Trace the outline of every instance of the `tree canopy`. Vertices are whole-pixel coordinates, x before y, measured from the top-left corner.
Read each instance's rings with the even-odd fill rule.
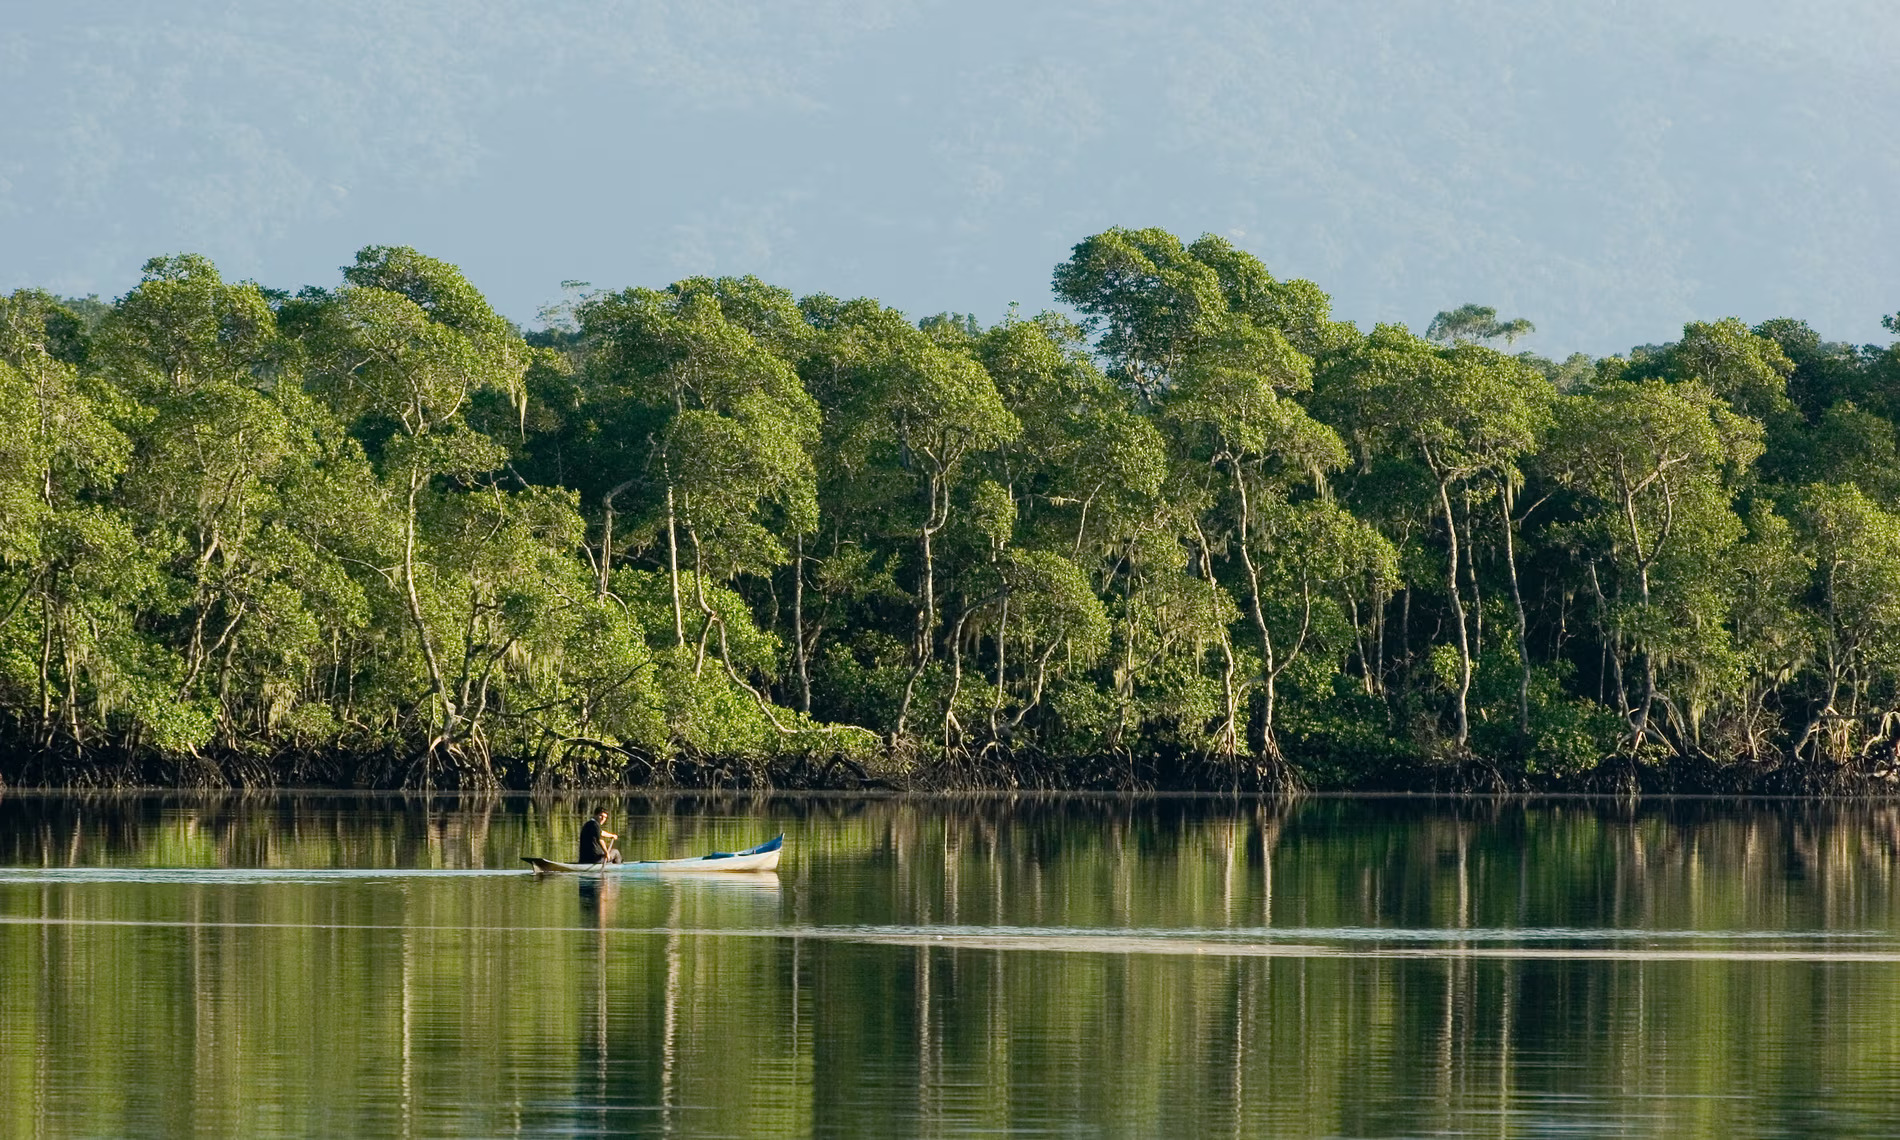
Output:
[[[908,316],[869,298],[801,297],[749,276],[578,292],[545,329],[523,333],[453,266],[406,247],[367,247],[332,281],[288,291],[228,280],[197,254],[151,259],[138,285],[110,303],[23,290],[0,299],[0,766],[7,781],[496,787],[588,783],[1092,787],[1847,788],[1900,779],[1900,348],[1828,343],[1799,319],[1690,321],[1676,341],[1597,360],[1509,351],[1533,326],[1476,303],[1441,312],[1423,332],[1335,321],[1327,294],[1216,237],[1116,228],[1083,239],[1053,275],[1068,313]]]

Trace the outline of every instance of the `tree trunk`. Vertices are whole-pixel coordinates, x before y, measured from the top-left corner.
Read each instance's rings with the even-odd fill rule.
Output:
[[[1460,547],[1455,516],[1449,499],[1448,480],[1441,478],[1439,482],[1439,496],[1447,527],[1448,543],[1447,586],[1457,629],[1460,655],[1460,679],[1456,697],[1456,743],[1461,750],[1466,746],[1468,738],[1468,696],[1472,674],[1472,665],[1465,610],[1458,580]]]
[[[1390,598],[1385,582],[1381,580],[1373,587],[1373,606],[1372,619],[1375,625],[1375,666],[1373,675],[1376,692],[1382,696],[1386,693],[1385,660],[1385,649],[1387,614]]]
[[[1527,638],[1527,620],[1514,553],[1514,531],[1509,480],[1501,477],[1499,481],[1499,499],[1502,516],[1504,546],[1513,600],[1516,608],[1517,638],[1520,661],[1519,730],[1520,738],[1529,737],[1528,692],[1531,681],[1531,666],[1529,660]]]
[[[1656,678],[1653,653],[1646,639],[1643,648],[1643,693],[1641,701],[1635,705],[1630,715],[1632,748],[1639,747],[1648,733],[1650,717],[1656,698]],[[1647,619],[1651,598],[1648,569],[1660,546],[1645,553],[1634,508],[1634,494],[1625,483],[1623,489],[1624,508],[1638,562],[1639,597]]]
[[[997,635],[996,679],[991,714],[991,725],[992,737],[998,730],[998,721],[1004,697],[1006,676],[1006,643],[1009,613],[1009,597],[1006,591],[1001,606]]]
[[[1483,656],[1484,614],[1481,583],[1476,569],[1475,560],[1477,545],[1474,535],[1473,509],[1468,495],[1460,495],[1463,501],[1464,527],[1462,545],[1464,570],[1472,591],[1470,611],[1471,639],[1471,654],[1474,661]]]
[[[407,608],[421,647],[431,689],[436,699],[437,721],[433,735],[424,754],[423,784],[431,783],[433,762],[438,753],[447,754],[453,746],[459,719],[459,711],[447,683],[434,642],[423,614],[416,582],[416,534],[418,519],[417,500],[428,476],[418,467],[411,467],[405,518],[402,571]]]
[[[633,485],[635,480],[629,479],[610,489],[602,498],[604,513],[601,555],[597,597],[604,599],[609,591],[609,587],[614,549],[613,545],[616,515],[613,503],[618,495]]]
[[[695,578],[694,598],[696,607],[702,615],[702,627],[698,635],[694,672],[696,678],[701,675],[707,651],[710,629],[719,616],[706,599],[704,586],[706,577],[703,561],[702,547],[693,518],[691,500],[688,496],[685,503],[686,528],[688,539],[692,549]]]
[[[933,537],[947,519],[948,509],[948,489],[944,485],[943,472],[933,470],[926,483],[928,502],[925,524],[920,528],[920,541],[923,564],[921,586],[922,604],[918,610],[912,669],[901,698],[895,733],[900,737],[906,734],[908,714],[914,699],[916,685],[934,654],[935,607]],[[942,515],[937,511],[940,493],[944,500]]]
[[[666,498],[668,552],[672,607],[676,634],[676,646],[684,647],[683,616],[679,572],[674,489],[669,474]]]
[[[49,596],[57,577],[52,577],[41,599],[41,650],[38,671],[40,706],[39,726],[40,732],[40,747],[43,751],[51,746],[53,735],[52,702],[50,672],[53,635],[52,610]]]
[[[1220,631],[1219,642],[1223,657],[1222,680],[1225,703],[1225,719],[1220,731],[1220,742],[1223,755],[1230,763],[1238,759],[1238,725],[1239,701],[1235,679],[1236,664],[1228,632],[1224,626]],[[1203,578],[1211,585],[1215,584],[1208,541],[1197,520],[1195,526]],[[1237,787],[1238,773],[1236,768],[1235,777]]]
[[[808,716],[811,708],[811,689],[802,609],[804,556],[803,551],[803,532],[796,535],[794,568],[793,615],[796,667],[800,684],[800,711]]]
[[[953,624],[948,642],[951,658],[951,689],[944,706],[942,728],[942,738],[947,756],[955,748],[961,745],[963,730],[960,720],[955,713],[955,705],[960,696],[962,673],[962,638],[968,617],[979,607],[965,605]]]
[[[1249,608],[1260,642],[1262,651],[1260,679],[1264,695],[1263,725],[1258,754],[1269,762],[1278,764],[1281,757],[1274,732],[1275,682],[1280,669],[1261,603],[1258,570],[1250,551],[1251,505],[1243,474],[1235,462],[1231,471],[1241,507],[1239,547],[1249,586]]]

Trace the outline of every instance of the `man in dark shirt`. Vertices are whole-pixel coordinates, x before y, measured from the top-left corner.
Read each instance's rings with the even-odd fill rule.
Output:
[[[617,834],[604,831],[604,826],[609,814],[607,808],[603,806],[596,809],[595,814],[583,824],[580,835],[578,862],[582,864],[621,863],[620,852],[611,849],[611,841],[617,840]]]

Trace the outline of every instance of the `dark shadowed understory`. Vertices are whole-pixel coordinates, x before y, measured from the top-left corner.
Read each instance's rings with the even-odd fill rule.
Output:
[[[1861,792],[1891,787],[1900,740],[1900,351],[1823,342],[1799,320],[1690,322],[1678,342],[1558,362],[1508,350],[1530,323],[1475,304],[1441,313],[1425,332],[1338,323],[1316,284],[1280,278],[1220,238],[1115,229],[1083,240],[1053,278],[1076,315],[910,318],[868,299],[801,298],[747,276],[578,293],[525,337],[452,267],[405,248],[365,248],[337,284],[286,291],[227,281],[195,255],[153,259],[140,286],[112,303],[20,291],[0,302],[0,775],[14,785],[1170,789],[1527,789]]]

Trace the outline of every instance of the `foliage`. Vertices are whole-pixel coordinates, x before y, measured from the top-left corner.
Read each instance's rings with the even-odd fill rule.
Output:
[[[0,728],[11,745],[7,778],[54,783],[133,781],[453,784],[889,782],[1149,786],[1747,786],[1826,786],[1895,778],[1899,744],[1900,352],[1827,343],[1798,320],[1690,322],[1678,341],[1600,360],[1496,352],[1532,327],[1475,304],[1440,313],[1425,332],[1339,323],[1314,283],[1281,278],[1222,238],[1114,228],[1083,240],[1053,279],[1076,314],[908,317],[867,298],[800,297],[751,277],[687,279],[666,287],[584,292],[526,339],[452,266],[404,247],[365,248],[335,283],[291,293],[228,280],[195,254],[152,259],[137,287],[108,305],[22,290],[0,300]]]

